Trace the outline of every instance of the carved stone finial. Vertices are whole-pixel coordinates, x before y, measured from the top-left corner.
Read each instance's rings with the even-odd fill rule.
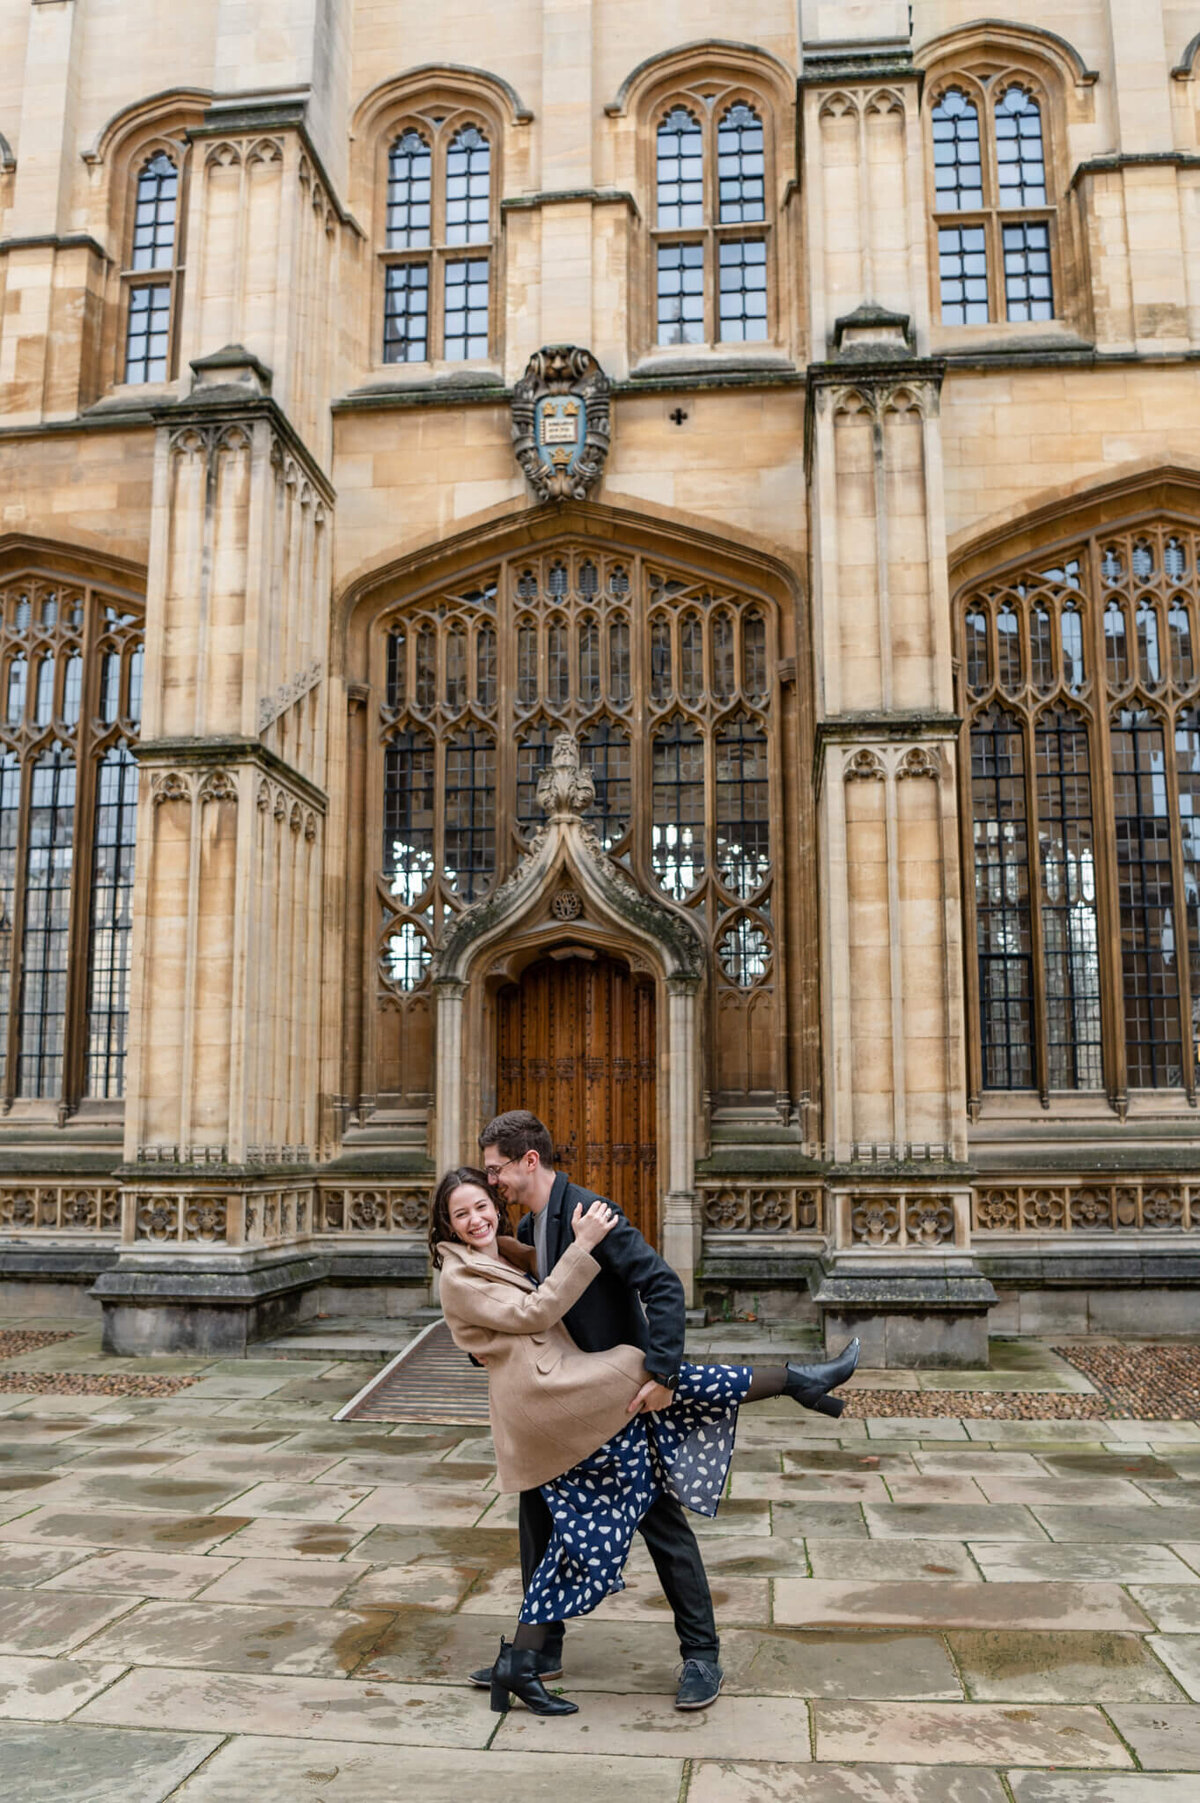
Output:
[[[578,742],[570,732],[562,732],[556,736],[550,765],[542,771],[537,784],[537,800],[544,812],[551,817],[582,816],[595,799],[595,785],[590,772],[581,766]]]

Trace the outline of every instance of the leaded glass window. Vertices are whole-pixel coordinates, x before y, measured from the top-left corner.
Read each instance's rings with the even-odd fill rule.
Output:
[[[381,256],[383,267],[383,362],[388,363],[478,360],[489,355],[495,226],[492,186],[492,147],[487,129],[478,121],[464,121],[461,114],[432,111],[405,124],[389,145]],[[467,246],[478,247],[473,255],[462,254]]]
[[[128,1026],[129,958],[137,786],[134,756],[141,702],[141,603],[132,599],[37,574],[0,584],[0,662],[6,706],[0,726],[0,1096],[72,1106],[83,1096],[110,1101],[122,1095]]]
[[[1012,570],[966,595],[960,610],[962,668],[970,713],[971,818],[975,861],[974,907],[977,960],[972,986],[979,1024],[973,1089],[1100,1090],[1117,1100],[1133,1089],[1197,1089],[1200,1008],[1200,693],[1190,639],[1197,594],[1194,532],[1154,521],[1137,531],[1088,538],[1057,559]]]
[[[130,384],[162,383],[170,375],[173,298],[177,272],[176,243],[180,177],[177,163],[162,149],[148,156],[137,174],[130,245],[125,277],[124,307],[125,317],[122,380]]]
[[[763,342],[770,338],[770,276],[772,249],[767,206],[768,165],[763,115],[758,103],[705,89],[668,102],[655,126],[655,192],[653,238],[656,342],[660,345]]]
[[[1055,317],[1054,278],[1055,197],[1048,184],[1043,104],[1030,82],[1003,75],[964,72],[934,90],[930,119],[941,319],[945,326],[963,326],[1003,320],[1015,323],[1045,321]]]

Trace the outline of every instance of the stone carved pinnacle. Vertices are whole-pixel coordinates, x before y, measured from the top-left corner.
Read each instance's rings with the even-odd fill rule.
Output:
[[[550,765],[540,774],[537,787],[537,799],[540,806],[551,819],[558,818],[580,817],[595,799],[595,785],[590,772],[581,765],[578,741],[570,732],[561,732],[556,736]]]

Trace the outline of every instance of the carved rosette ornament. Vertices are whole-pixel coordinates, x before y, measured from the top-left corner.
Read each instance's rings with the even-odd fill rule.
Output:
[[[511,406],[514,452],[539,501],[583,500],[602,474],[610,443],[610,381],[589,351],[569,345],[543,347],[530,358],[524,375],[514,387]]]

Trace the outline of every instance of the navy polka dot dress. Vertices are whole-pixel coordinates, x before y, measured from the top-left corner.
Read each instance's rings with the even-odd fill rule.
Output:
[[[623,1570],[638,1523],[662,1491],[697,1513],[715,1516],[733,1452],[738,1410],[749,1389],[753,1369],[748,1366],[684,1364],[671,1406],[659,1413],[638,1416],[596,1452],[540,1489],[554,1521],[551,1540],[526,1592],[518,1620],[534,1625],[590,1613],[605,1596],[624,1589]]]

